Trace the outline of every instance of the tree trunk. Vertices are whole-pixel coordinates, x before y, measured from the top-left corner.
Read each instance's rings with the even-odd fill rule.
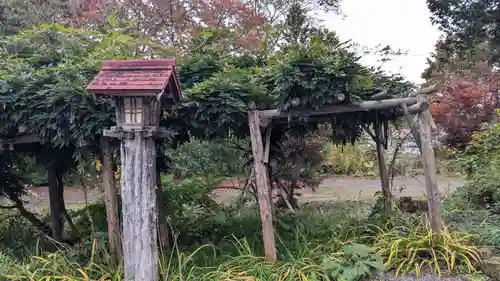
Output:
[[[163,196],[161,180],[161,173],[158,169],[156,172],[156,191],[157,197],[158,219],[158,229],[159,243],[160,249],[166,248],[170,248],[169,238],[166,209],[165,206],[166,203]]]
[[[121,147],[121,160],[122,166],[121,185],[121,189],[123,221],[123,239],[124,273],[126,281],[157,281],[158,277],[157,212],[156,194],[155,190],[156,182],[155,172],[156,162],[156,157],[155,142],[153,138],[144,138],[141,131],[127,133],[128,136],[122,140]]]
[[[76,227],[72,221],[71,217],[67,211],[65,207],[64,196],[64,185],[63,180],[62,173],[57,170],[56,171],[56,176],[58,184],[58,193],[59,203],[61,207],[62,211],[61,212],[62,217],[64,218],[70,227],[71,230],[74,237],[72,238],[76,238],[80,235]],[[64,222],[63,224],[63,231],[64,229]]]
[[[263,234],[265,257],[269,260],[276,260],[277,258],[276,246],[271,202],[270,195],[270,189],[268,175],[264,161],[264,149],[261,130],[260,127],[259,112],[255,110],[250,110],[248,113],[250,133],[252,144],[252,149],[254,162],[256,183],[257,186],[258,198]]]
[[[102,171],[101,175],[105,194],[106,207],[107,221],[108,235],[110,247],[110,252],[115,261],[119,264],[122,260],[122,250],[120,226],[118,206],[118,195],[115,178],[113,158],[108,138],[103,136],[101,139],[102,167]]]
[[[51,225],[53,237],[56,241],[63,241],[63,216],[62,218],[63,211],[63,207],[61,204],[61,195],[59,182],[58,182],[56,169],[54,167],[52,163],[48,168],[48,177],[49,193],[49,197],[51,217]]]

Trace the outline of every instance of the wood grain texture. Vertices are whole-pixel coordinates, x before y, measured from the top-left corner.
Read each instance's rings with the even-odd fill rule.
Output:
[[[432,121],[428,109],[418,115],[418,122],[421,145],[421,151],[424,169],[425,181],[425,187],[427,195],[427,200],[428,204],[430,225],[434,233],[438,233],[442,229],[441,206],[441,200],[438,188],[438,181],[436,163],[433,146],[431,142],[432,130]],[[426,101],[428,97],[421,95],[416,97],[421,101]]]
[[[118,192],[115,179],[112,154],[108,137],[101,137],[102,165],[102,171],[101,175],[104,189],[106,205],[107,224],[108,230],[108,236],[110,247],[110,252],[115,262],[120,263],[122,260],[122,246],[118,206]]]
[[[156,194],[156,176],[155,165],[156,167],[155,143],[153,138],[143,138],[142,132],[136,132],[133,138],[128,138],[122,139],[121,152],[121,163],[124,168],[121,179],[121,191],[123,208],[122,212],[123,220],[123,239],[124,273],[126,281],[158,281],[157,217]]]
[[[377,151],[377,157],[382,190],[383,196],[385,198],[387,203],[390,203],[390,199],[392,198],[391,190],[390,189],[389,174],[385,159],[385,149],[383,143],[383,139],[382,126],[379,124],[375,124],[374,128],[375,134],[375,139]],[[387,211],[390,206],[387,204]]]
[[[273,221],[272,208],[270,194],[270,188],[268,175],[264,157],[264,148],[260,126],[260,121],[259,112],[255,110],[250,110],[248,113],[250,133],[251,137],[253,158],[254,162],[255,176],[258,195],[258,199],[262,226],[265,256],[269,260],[277,260],[277,255],[275,241],[275,237]]]

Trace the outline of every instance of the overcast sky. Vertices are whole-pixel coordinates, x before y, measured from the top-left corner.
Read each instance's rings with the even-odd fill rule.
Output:
[[[420,75],[426,67],[426,59],[429,53],[433,51],[434,45],[440,35],[436,27],[431,25],[429,18],[430,14],[424,0],[343,0],[342,11],[345,17],[328,15],[323,17],[324,25],[336,31],[341,40],[351,40],[367,47],[374,47],[380,44],[389,45],[394,48],[407,51],[409,55],[395,57],[393,61],[385,63],[383,67],[388,71],[403,74],[408,80],[418,83],[422,82]],[[380,57],[368,55],[363,57],[363,62],[367,64],[378,65],[377,61]]]

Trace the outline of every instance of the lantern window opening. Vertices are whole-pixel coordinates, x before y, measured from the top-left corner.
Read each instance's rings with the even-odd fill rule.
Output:
[[[125,97],[124,100],[124,124],[141,124],[142,122],[143,106],[142,97]]]

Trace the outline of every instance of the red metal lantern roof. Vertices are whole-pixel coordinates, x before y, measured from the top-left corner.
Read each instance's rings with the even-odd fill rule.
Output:
[[[87,87],[88,92],[96,94],[121,95],[154,95],[164,92],[170,94],[175,100],[179,101],[182,96],[181,92],[175,71],[175,60],[171,59],[169,60],[122,60],[104,61],[101,70]]]

